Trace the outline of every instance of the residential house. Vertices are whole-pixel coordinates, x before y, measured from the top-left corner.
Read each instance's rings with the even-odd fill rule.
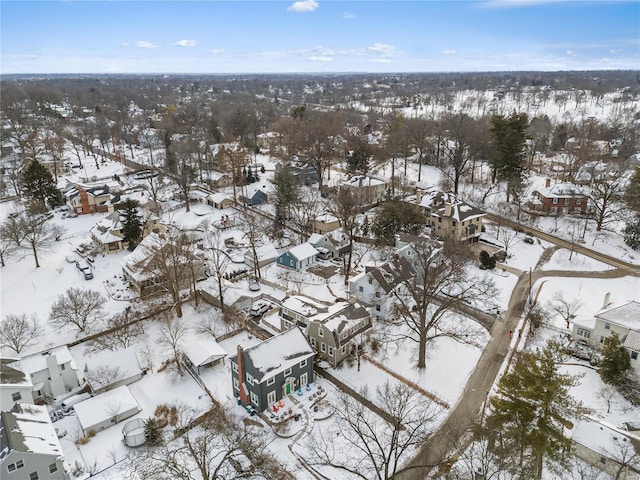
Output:
[[[419,207],[425,214],[434,234],[439,238],[450,238],[471,243],[478,241],[482,230],[483,218],[487,215],[483,211],[464,202],[451,192],[425,191],[417,188],[416,195],[416,201]]]
[[[0,358],[0,411],[8,411],[17,403],[25,403],[32,404],[34,403],[32,391],[33,385],[28,374],[10,365],[17,359],[5,358]]]
[[[365,272],[350,278],[349,283],[349,294],[365,304],[371,306],[376,317],[385,318],[392,314],[392,307],[393,303],[392,294],[401,284],[410,279],[415,275],[415,271],[409,260],[403,256],[395,255],[391,260],[378,267],[365,267]]]
[[[330,255],[329,258],[334,258],[342,256],[348,253],[350,249],[350,244],[347,235],[339,231],[335,231],[327,234],[320,234],[316,233],[312,234],[307,243],[309,243],[315,247],[322,253],[323,249],[329,251]]]
[[[41,399],[56,397],[72,391],[80,386],[79,373],[71,354],[66,346],[61,346],[46,352],[32,355],[24,357],[10,364],[12,368],[20,370],[29,376],[32,384],[33,399],[34,403]]]
[[[243,405],[252,407],[259,412],[263,411],[281,399],[314,380],[313,361],[315,353],[313,349],[309,344],[303,332],[298,328],[291,329],[246,349],[238,345],[237,354],[230,358],[232,374],[233,392]]]
[[[574,214],[583,215],[587,213],[588,209],[588,198],[577,185],[569,183],[557,183],[551,186],[551,180],[547,178],[545,187],[534,189],[532,193],[533,198],[529,202],[527,206],[530,212],[542,215],[557,216],[565,214]]]
[[[94,393],[101,393],[107,390],[113,389],[123,385],[128,385],[142,378],[144,372],[140,365],[138,357],[134,348],[129,346],[129,348],[114,350],[104,350],[85,358],[85,362],[83,370],[86,378],[91,388]]]
[[[55,430],[52,424],[46,407],[42,406],[18,403],[9,411],[1,411],[0,416],[0,477],[4,480],[70,480],[71,476],[67,465],[64,459],[64,454]]]
[[[603,308],[591,319],[573,321],[572,334],[573,338],[599,350],[603,347],[605,339],[616,333],[629,353],[631,361],[631,373],[640,379],[640,302],[634,301],[623,303],[610,302],[610,295],[606,294]]]
[[[280,313],[281,329],[286,330],[297,327],[303,328],[311,346],[315,348],[319,357],[327,361],[335,368],[345,357],[351,354],[353,349],[361,342],[360,336],[370,331],[372,327],[371,314],[365,306],[355,301],[350,303],[342,302],[324,306],[313,300],[300,295],[287,297],[281,304]]]
[[[256,143],[260,149],[271,150],[278,142],[281,135],[279,132],[265,132],[257,135],[256,138]]]
[[[104,253],[117,253],[128,248],[128,244],[124,240],[122,231],[124,218],[122,211],[116,210],[109,214],[90,229],[90,232],[93,242],[101,248]],[[162,233],[166,232],[166,226],[162,224],[158,215],[140,206],[138,213],[142,226],[142,239],[151,233]]]
[[[308,163],[302,162],[298,162],[298,165],[289,165],[288,167],[291,174],[296,180],[299,184],[304,185],[312,185],[319,182],[318,181],[317,171],[314,166]],[[283,167],[280,163],[276,163],[275,168],[276,172],[280,171]]]
[[[108,203],[113,199],[108,185],[96,186],[87,186],[80,184],[76,184],[68,188],[64,193],[66,203],[70,211],[78,215],[103,212],[102,213],[109,211]]]
[[[572,453],[579,458],[591,465],[619,480],[640,480],[640,463],[630,460],[640,455],[640,437],[593,417],[586,415],[581,417],[570,432],[572,443]]]
[[[229,195],[222,193],[212,193],[205,197],[206,203],[211,206],[217,209],[227,209],[232,207],[234,203],[233,198]]]
[[[312,245],[307,242],[292,248],[286,251],[277,257],[277,264],[283,267],[295,270],[301,270],[315,263],[317,255],[319,254],[318,250]]]
[[[336,230],[341,227],[338,218],[326,212],[324,212],[317,216],[313,221],[312,229],[315,234],[325,234],[332,231]]]
[[[223,362],[225,357],[227,356],[227,352],[218,344],[214,338],[210,337],[202,337],[190,342],[188,348],[185,353],[185,363],[192,371],[198,375],[201,373],[201,369],[212,366],[218,363]]]
[[[257,258],[259,268],[261,268],[274,262],[275,262],[278,257],[278,253],[273,243],[266,238],[262,245],[255,246],[255,255]],[[244,253],[244,261],[250,270],[254,270],[254,253],[252,248],[247,248]]]
[[[258,184],[252,184],[241,188],[241,193],[238,197],[239,201],[249,206],[253,206],[262,204],[267,203],[268,197],[265,192],[266,186]]]
[[[338,185],[338,188],[348,188],[354,195],[363,200],[363,204],[374,205],[379,203],[385,200],[387,196],[388,182],[365,175],[358,175],[350,178]]]
[[[133,396],[126,385],[121,386],[76,404],[73,406],[84,435],[89,435],[92,431],[96,433],[105,429],[137,414],[142,410],[134,396]]]
[[[193,279],[204,277],[205,266],[203,256],[193,251],[190,247],[181,245],[161,234],[151,233],[128,255],[123,258],[123,274],[134,290],[138,292],[142,297],[154,294],[162,291],[162,285],[168,261],[172,263],[170,267],[174,274],[179,276],[181,285],[185,288],[189,287]]]

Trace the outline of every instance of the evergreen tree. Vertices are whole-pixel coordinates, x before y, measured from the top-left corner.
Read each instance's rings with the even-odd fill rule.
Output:
[[[640,214],[640,166],[638,166],[633,174],[629,183],[626,189],[625,199],[629,208]]]
[[[487,419],[487,427],[496,433],[494,440],[496,449],[503,457],[511,457],[509,464],[518,478],[530,478],[541,479],[544,465],[552,469],[561,469],[571,445],[571,440],[564,435],[564,426],[573,416],[578,404],[569,394],[569,388],[577,384],[578,377],[559,373],[558,366],[562,360],[560,344],[549,342],[543,350],[535,352],[523,352],[510,372],[504,375],[499,382],[497,394],[491,401],[492,413]]]
[[[367,174],[369,170],[369,163],[372,156],[371,148],[363,144],[357,146],[349,155],[347,159],[347,168],[350,174]]]
[[[280,236],[285,223],[289,216],[291,208],[295,205],[299,197],[299,186],[297,180],[288,167],[286,166],[275,172],[272,181],[275,186],[275,206],[274,229],[277,235]]]
[[[156,420],[152,416],[145,421],[144,426],[144,434],[146,439],[146,443],[151,446],[159,446],[162,442],[162,438],[160,429]]]
[[[640,214],[636,214],[630,221],[628,221],[623,231],[624,240],[626,244],[635,250],[640,250]]]
[[[400,233],[404,233],[417,235],[422,231],[427,222],[426,216],[413,204],[395,200],[390,200],[385,202],[376,209],[376,213],[371,227],[371,231],[376,238],[382,243],[393,243],[395,235]]]
[[[143,233],[143,225],[138,209],[140,205],[138,201],[131,199],[127,199],[118,206],[118,209],[121,213],[122,232],[124,242],[128,243],[128,250],[133,251],[140,241]]]
[[[250,165],[247,169],[246,176],[246,180],[248,184],[254,183],[256,181],[252,170]]]
[[[46,167],[37,160],[32,160],[22,172],[20,180],[23,193],[30,199],[32,207],[36,209],[46,209],[47,204],[52,208],[62,203],[60,191],[57,188],[52,175]]]
[[[493,181],[499,180],[507,182],[507,203],[511,194],[516,194],[522,189],[525,176],[525,158],[526,130],[529,126],[528,116],[524,113],[513,113],[508,119],[501,115],[492,115],[490,132],[491,138],[491,150],[490,161],[493,172]]]
[[[624,348],[620,339],[616,333],[612,333],[612,335],[604,340],[604,345],[602,351],[602,358],[600,366],[600,375],[604,383],[615,385],[620,385],[626,378],[631,365],[629,352]]]

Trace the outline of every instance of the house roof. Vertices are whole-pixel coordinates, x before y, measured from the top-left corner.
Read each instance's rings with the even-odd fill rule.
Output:
[[[21,359],[12,364],[12,368],[17,368],[28,374],[33,374],[47,369],[47,356],[54,356],[58,365],[69,363],[71,364],[72,368],[75,368],[75,364],[71,355],[67,347],[62,345],[47,352],[31,355]]]
[[[315,315],[320,311],[324,312],[328,311],[327,307],[309,298],[298,295],[294,295],[286,298],[281,304],[282,307],[296,312],[306,317],[311,317]]]
[[[30,386],[31,382],[30,378],[25,372],[9,365],[17,360],[16,359],[6,358],[0,358],[0,385],[19,385]]]
[[[215,203],[221,203],[224,201],[232,201],[232,197],[230,195],[223,193],[213,193],[205,197]]]
[[[620,446],[629,441],[636,452],[640,452],[640,438],[614,426],[586,414],[575,426],[572,433],[572,440],[599,454],[615,459],[620,450]]]
[[[128,386],[121,386],[79,403],[73,406],[79,421],[83,428],[90,428],[97,424],[112,418],[117,414],[121,414],[135,409],[140,410],[140,406],[127,387]]]
[[[419,206],[431,209],[431,214],[436,217],[451,218],[456,221],[465,221],[486,215],[485,212],[462,201],[452,192],[430,191],[424,192]],[[448,215],[446,211],[448,203],[451,207],[451,211]]]
[[[288,251],[290,255],[294,257],[298,260],[303,260],[316,255],[320,252],[312,245],[308,242],[302,244],[292,248]]]
[[[534,192],[538,192],[542,196],[546,198],[566,198],[585,197],[580,188],[574,184],[568,183],[557,183],[548,187],[543,187],[535,189]]]
[[[595,317],[604,321],[613,323],[631,329],[640,329],[640,302],[632,301],[631,302],[618,306],[606,308],[597,313]]]
[[[393,257],[392,260],[378,267],[367,268],[368,271],[386,293],[390,292],[401,283],[410,278],[414,275],[414,271],[409,261],[403,256]]]
[[[333,332],[340,334],[346,329],[350,328],[350,326],[370,317],[370,313],[358,302],[346,304],[341,305],[342,309],[338,313],[331,316],[322,321],[324,327]]]
[[[1,412],[0,445],[3,452],[6,447],[10,451],[58,456],[63,455],[63,451],[45,406],[18,403],[9,411]]]
[[[256,379],[259,383],[280,373],[304,360],[314,356],[315,352],[309,344],[304,334],[300,329],[296,327],[268,339],[246,350],[247,357],[253,366],[261,375]]]
[[[123,378],[127,378],[141,374],[142,370],[134,347],[127,348],[114,351],[108,350],[104,350],[84,359],[84,370],[95,370],[102,366],[107,366],[111,368],[118,368],[119,372]]]

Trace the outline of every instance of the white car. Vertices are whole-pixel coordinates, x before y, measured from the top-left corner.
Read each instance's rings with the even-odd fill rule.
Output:
[[[255,303],[254,303],[250,311],[250,314],[255,317],[257,317],[261,316],[271,308],[271,304],[267,302],[263,301],[259,301]]]

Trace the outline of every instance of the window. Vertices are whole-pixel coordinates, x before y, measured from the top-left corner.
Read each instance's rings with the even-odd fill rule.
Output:
[[[251,403],[253,403],[257,408],[258,404],[258,399],[257,395],[253,392],[251,392],[250,395]]]
[[[266,383],[267,383],[268,386],[273,385],[275,382],[275,377],[272,377],[268,379]]]
[[[320,327],[318,329],[318,335],[321,337],[325,336],[324,335],[323,329],[324,328]]]
[[[248,384],[252,385],[254,384],[254,380],[251,374],[247,373],[246,376],[246,380]]]
[[[234,389],[239,390],[239,382],[237,378],[233,378],[233,383]]]
[[[553,204],[558,204],[558,198],[553,198],[552,201]]]
[[[232,366],[233,372],[237,373],[238,371],[238,365],[236,363],[232,363]]]
[[[611,327],[610,323],[606,322],[608,323],[605,323],[604,327],[606,330],[610,330],[611,328]]]
[[[376,305],[375,306],[376,311],[379,311],[377,312],[381,311],[381,306],[378,304]]]
[[[631,351],[631,355],[630,355],[632,360],[637,360],[638,358],[638,352],[636,351]]]
[[[11,465],[14,465],[14,469],[19,469],[24,467],[24,463],[22,459],[19,460],[18,460],[13,464]]]
[[[590,337],[590,331],[580,328],[578,328],[577,331],[577,336],[582,337],[586,339],[589,339]]]
[[[60,365],[61,370],[62,370],[64,371],[66,367],[65,368],[65,364],[61,364],[63,365]]]
[[[290,266],[293,267],[294,267],[294,260],[290,260]]]
[[[321,344],[321,350],[322,352],[326,352],[326,345],[323,341]]]
[[[302,361],[301,361],[299,365],[301,369],[302,368],[303,368],[307,366],[307,359],[306,359]]]
[[[313,337],[311,337],[310,340],[311,342],[311,346],[314,347],[316,346],[316,339]]]
[[[329,356],[333,356],[334,355],[334,351],[333,347],[329,346],[328,349],[328,354]]]
[[[567,205],[569,204],[569,199],[567,196],[564,200],[564,204]]]
[[[49,470],[50,474],[52,474],[58,471],[58,468],[56,463],[53,463],[49,465]]]
[[[38,480],[39,478],[37,471],[35,472],[31,472],[29,475],[29,480]]]
[[[12,399],[13,401],[17,401],[21,399],[22,397],[20,392],[16,392],[12,393]]]
[[[601,336],[600,339],[600,343],[603,344],[604,342],[605,337],[603,336]]]
[[[606,464],[606,458],[603,456],[601,456],[600,459],[600,463],[605,464]]]
[[[342,354],[345,354],[346,352],[346,346],[343,346],[341,350]]]
[[[380,292],[378,291],[375,292],[375,297],[378,298],[380,298]]]
[[[363,292],[364,291],[363,286],[359,286],[358,289],[359,292]]]
[[[291,375],[292,368],[291,370],[291,368],[287,368],[284,372],[284,376],[286,377],[290,375]]]

